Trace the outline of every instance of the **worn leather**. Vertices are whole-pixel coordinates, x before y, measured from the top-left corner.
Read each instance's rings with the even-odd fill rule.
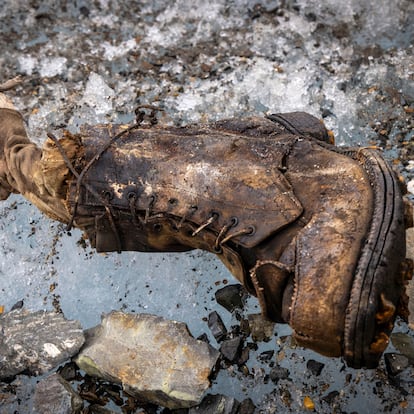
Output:
[[[51,217],[74,224],[86,232],[92,244],[100,251],[180,251],[202,249],[215,253],[246,288],[259,299],[264,315],[276,321],[290,323],[297,342],[328,356],[343,356],[352,367],[375,366],[387,345],[404,289],[404,277],[410,277],[405,261],[404,204],[395,175],[377,151],[366,149],[341,149],[328,144],[331,138],[321,123],[309,115],[301,113],[270,115],[268,119],[256,118],[225,120],[209,125],[182,128],[138,125],[134,128],[113,125],[85,127],[79,136],[65,135],[58,146],[48,139],[42,151],[27,139],[21,117],[14,111],[0,109],[0,136],[5,149],[0,171],[0,182],[3,198],[11,191],[21,193]],[[61,157],[62,150],[70,164]]]
[[[111,205],[118,209],[129,211],[130,197],[135,197],[134,209],[144,211],[150,207],[152,215],[163,214],[180,218],[191,215],[190,221],[199,226],[215,213],[219,216],[208,228],[213,231],[218,232],[233,219],[238,220],[232,227],[232,233],[244,228],[251,228],[253,233],[234,237],[234,242],[249,249],[298,218],[302,212],[302,206],[295,196],[291,186],[284,176],[284,161],[296,139],[293,135],[280,135],[275,139],[268,136],[253,137],[233,133],[223,129],[201,128],[160,128],[154,127],[133,130],[105,152],[97,163],[93,164],[85,178],[99,193],[109,197]],[[108,126],[83,127],[81,134],[85,149],[85,163],[96,154],[97,148],[119,132],[119,128]],[[102,201],[82,187],[81,204],[84,208],[102,207]],[[265,124],[270,129],[278,130],[271,121],[259,119],[255,123]],[[76,183],[72,183],[70,198],[73,198]]]

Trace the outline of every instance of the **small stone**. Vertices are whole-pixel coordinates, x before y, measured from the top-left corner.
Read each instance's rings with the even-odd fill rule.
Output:
[[[289,370],[286,368],[276,365],[276,366],[272,368],[269,375],[271,380],[276,384],[277,384],[279,380],[289,378]]]
[[[386,353],[385,355],[384,353],[384,358],[386,366],[387,371],[390,376],[395,376],[402,372],[403,371],[409,366],[409,362],[408,358],[404,355],[395,353]]]
[[[319,376],[321,373],[325,365],[326,364],[321,363],[312,359],[307,361],[307,369],[315,376]]]
[[[34,375],[39,375],[49,371],[64,361],[77,354],[84,342],[84,335],[79,321],[67,321],[62,314],[53,312],[45,312],[41,311],[32,313],[27,310],[21,309],[0,315],[0,330],[2,334],[0,338],[0,379],[9,378],[24,371]]]
[[[308,410],[313,411],[315,409],[315,405],[313,401],[309,396],[305,396],[303,403],[304,407]]]
[[[414,339],[410,335],[403,333],[398,332],[391,334],[391,341],[394,347],[402,354],[406,356],[412,365],[414,362]]]
[[[63,367],[58,370],[58,372],[62,377],[64,379],[67,381],[71,381],[75,379],[76,378],[77,370],[76,364],[72,362],[66,363]]]
[[[335,390],[330,392],[325,396],[321,399],[327,403],[327,404],[332,405],[340,394],[339,391]]]
[[[242,338],[240,337],[237,337],[223,341],[221,347],[220,346],[220,351],[225,358],[231,362],[235,362],[238,358],[240,354],[240,350],[242,342]]]
[[[273,334],[274,330],[275,323],[271,321],[264,319],[261,314],[248,314],[248,319],[252,337],[253,340],[257,342],[268,342],[271,338]]]
[[[216,291],[215,296],[217,303],[218,303],[230,312],[234,311],[236,308],[243,309],[244,303],[246,296],[246,292],[244,288],[239,284],[232,284],[234,285],[229,285],[222,288]]]
[[[240,353],[240,355],[236,362],[239,366],[244,364],[248,361],[250,352],[250,349],[247,347],[244,347]]]
[[[246,399],[242,401],[239,407],[237,414],[254,414],[256,410],[256,408],[253,402],[250,398],[246,398]]]
[[[246,319],[242,318],[240,321],[240,332],[246,336],[246,337],[250,336],[251,332],[249,324],[249,321]]]
[[[207,395],[200,404],[199,406],[195,407],[189,409],[189,414],[234,414],[238,413],[238,409],[240,404],[236,399],[222,395]]]
[[[24,305],[24,301],[22,300],[21,300],[17,302],[11,307],[10,311],[21,309],[22,309]]]
[[[69,383],[64,380],[59,374],[54,373],[38,383],[35,390],[34,401],[34,412],[38,414],[75,414],[79,413],[83,406],[83,402],[79,395],[74,392]]]
[[[259,360],[262,361],[266,362],[271,360],[273,358],[274,354],[274,350],[269,350],[261,353],[258,357]]]
[[[202,342],[208,343],[210,342],[207,334],[205,333],[202,334],[197,337],[197,340],[204,341]]]
[[[192,337],[184,323],[169,320],[149,314],[128,314],[121,312],[112,312],[103,317],[101,325],[88,332],[86,343],[75,361],[80,368],[90,375],[102,378],[109,381],[122,384],[126,393],[148,402],[172,409],[191,407],[201,402],[204,393],[210,385],[209,376],[219,356],[219,352],[207,344]]]
[[[209,314],[208,319],[208,326],[217,342],[219,342],[224,339],[227,334],[227,330],[221,318],[217,312],[215,311],[214,311]]]

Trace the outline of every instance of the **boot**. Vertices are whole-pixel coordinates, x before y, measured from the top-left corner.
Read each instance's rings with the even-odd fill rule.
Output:
[[[404,283],[412,271],[405,257],[404,203],[395,175],[377,151],[368,149],[339,149],[330,144],[332,137],[319,121],[306,113],[272,115],[267,119],[258,118],[227,120],[210,125],[179,128],[137,124],[131,127],[107,125],[85,127],[77,137],[65,136],[63,145],[52,136],[42,154],[37,170],[41,167],[44,193],[65,206],[67,212],[56,214],[61,220],[84,230],[98,251],[122,251],[126,250],[176,252],[199,248],[215,253],[242,284],[259,299],[264,315],[276,321],[289,323],[298,343],[329,356],[343,356],[349,365],[355,367],[375,367],[385,348],[404,292]],[[68,171],[64,178],[50,172],[48,159]],[[41,192],[33,188],[24,195]],[[41,196],[31,197],[35,205]]]

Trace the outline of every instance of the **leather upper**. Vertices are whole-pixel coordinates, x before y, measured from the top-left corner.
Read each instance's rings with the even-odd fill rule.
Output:
[[[231,132],[188,128],[138,128],[115,142],[90,168],[83,179],[97,191],[94,195],[82,186],[77,211],[104,212],[102,200],[97,194],[106,198],[114,209],[128,213],[132,208],[143,215],[176,217],[179,222],[182,218],[200,227],[213,218],[207,228],[217,234],[224,228],[230,226],[226,233],[226,237],[233,235],[232,242],[248,248],[255,246],[299,217],[302,212],[302,207],[284,175],[284,160],[297,138],[288,134],[271,136],[253,137]],[[119,127],[111,126],[84,127],[81,134],[85,150],[85,164],[95,155],[99,147],[120,131]],[[71,184],[69,201],[73,208],[75,198],[76,181]],[[273,126],[272,122],[263,120]],[[134,250],[140,250],[138,245]]]

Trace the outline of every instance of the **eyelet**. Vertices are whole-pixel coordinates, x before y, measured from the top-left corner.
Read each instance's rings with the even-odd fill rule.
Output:
[[[153,231],[156,232],[160,232],[162,229],[162,225],[159,223],[155,223],[153,226]]]
[[[255,234],[256,230],[256,228],[252,225],[247,227],[248,232],[246,232],[246,235],[251,236],[254,234]]]
[[[215,211],[211,211],[210,213],[210,217],[214,218],[215,220],[219,220],[217,219],[221,216],[220,215],[219,213]]]
[[[131,201],[137,198],[136,194],[134,192],[130,192],[127,194],[127,198],[130,202]]]
[[[112,191],[108,190],[102,190],[101,194],[104,199],[109,200],[109,201],[113,199],[113,195]]]
[[[217,254],[222,254],[223,252],[223,248],[220,246],[214,246],[213,249],[214,253]]]
[[[233,217],[230,218],[230,223],[231,227],[235,227],[237,226],[239,222],[238,218],[233,216]]]

